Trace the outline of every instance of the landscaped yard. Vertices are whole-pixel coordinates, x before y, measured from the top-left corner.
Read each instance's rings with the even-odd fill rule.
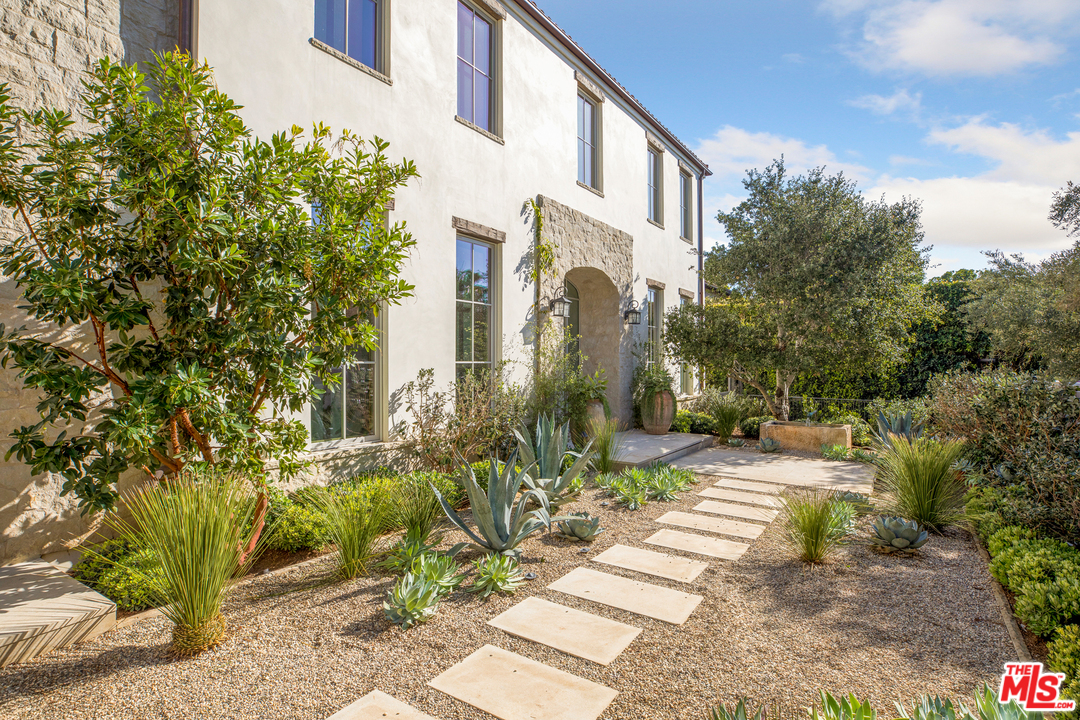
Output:
[[[703,499],[697,494],[718,479],[705,477],[675,502],[653,502],[631,513],[591,485],[568,509],[600,516],[605,530],[591,545],[537,534],[523,542],[523,569],[537,575],[511,596],[494,595],[487,601],[459,590],[449,597],[430,621],[403,632],[385,619],[381,605],[395,578],[384,573],[350,582],[335,581],[331,559],[243,584],[227,604],[228,639],[219,647],[182,662],[169,656],[170,624],[162,618],[145,620],[88,643],[0,672],[1,713],[11,718],[325,718],[376,688],[441,719],[490,717],[426,685],[429,681],[485,644],[500,647],[620,691],[603,718],[701,718],[709,706],[743,697],[783,705],[787,717],[803,717],[820,689],[855,694],[881,708],[928,693],[967,697],[983,683],[995,683],[1004,662],[1015,657],[991,589],[992,581],[972,539],[961,531],[932,538],[916,558],[881,555],[858,543],[842,548],[831,563],[814,567],[799,562],[781,542],[781,522],[774,521],[738,561],[715,560],[689,585],[593,562],[589,559],[617,543],[706,561],[702,556],[648,545],[642,541],[662,527],[655,519],[670,511],[688,512]],[[643,632],[607,667],[507,634],[486,622],[532,595],[641,628]],[[545,588],[580,565],[705,597],[684,625],[673,625]],[[525,685],[505,688],[507,695],[533,692]],[[464,538],[456,530],[446,535],[443,547]],[[458,558],[479,556],[470,550]]]

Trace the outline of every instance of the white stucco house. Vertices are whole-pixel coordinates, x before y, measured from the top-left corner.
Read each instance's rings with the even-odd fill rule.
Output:
[[[522,267],[533,246],[532,223],[522,212],[529,198],[543,209],[546,237],[556,245],[555,277],[540,288],[542,320],[558,297],[570,299],[569,317],[545,319],[566,324],[579,336],[587,372],[605,368],[612,410],[624,420],[631,416],[629,388],[635,344],[660,335],[664,310],[701,299],[702,182],[709,168],[530,0],[180,0],[164,33],[213,66],[219,87],[242,106],[241,115],[259,136],[319,122],[390,142],[390,157],[412,159],[423,178],[397,193],[389,221],[404,221],[417,242],[403,277],[415,286],[414,297],[379,314],[381,348],[345,370],[345,382],[304,414],[314,459],[326,475],[355,471],[352,461],[389,440],[392,426],[402,419],[392,400],[403,385],[430,367],[440,388],[465,369],[520,359],[518,374],[530,371],[536,289]],[[31,504],[0,497],[18,510],[0,516],[0,530],[8,536],[26,526],[26,511],[39,523],[52,514],[56,521],[38,542],[0,544],[0,563],[54,549],[86,529],[53,488]],[[7,494],[40,481],[13,462],[0,466]],[[692,373],[677,374],[683,395],[696,391]],[[640,306],[641,323],[628,322],[627,310]]]

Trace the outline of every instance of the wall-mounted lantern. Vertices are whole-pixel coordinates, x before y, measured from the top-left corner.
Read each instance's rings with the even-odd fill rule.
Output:
[[[564,295],[560,295],[553,300],[550,305],[552,317],[566,318],[570,318],[571,303],[572,301]]]
[[[638,301],[632,300],[624,313],[624,320],[631,325],[639,325],[641,322],[641,313]]]

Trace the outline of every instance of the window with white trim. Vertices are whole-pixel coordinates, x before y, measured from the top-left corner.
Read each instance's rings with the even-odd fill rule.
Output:
[[[491,370],[493,357],[492,332],[494,313],[494,291],[492,279],[492,263],[493,249],[490,245],[460,235],[457,239],[456,266],[456,313],[455,348],[456,378],[460,379],[469,372],[479,373]]]

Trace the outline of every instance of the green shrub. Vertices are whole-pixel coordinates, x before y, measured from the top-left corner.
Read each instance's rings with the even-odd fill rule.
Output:
[[[830,460],[843,461],[850,459],[850,452],[846,446],[842,445],[828,445],[822,444],[820,450],[823,457]]]
[[[592,443],[593,454],[592,459],[593,468],[600,473],[609,473],[614,471],[614,466],[620,450],[623,436],[619,432],[618,420],[614,418],[601,420],[591,419],[589,426],[589,433]]]
[[[773,420],[773,416],[758,416],[745,419],[739,423],[739,427],[745,437],[759,437],[759,433],[760,425]]]
[[[1054,539],[1045,538],[1037,540],[1024,540],[1002,550],[990,563],[990,572],[1003,586],[1014,592],[1021,592],[1026,583],[1052,581],[1059,577],[1070,576],[1080,578],[1080,552]]]
[[[268,524],[269,534],[266,540],[267,548],[287,552],[318,551],[329,543],[329,527],[325,517],[321,511],[309,504],[300,504],[290,501],[289,505],[280,513],[272,525]]]
[[[153,588],[154,581],[160,581],[160,563],[152,550],[138,548],[129,541],[114,539],[85,549],[83,558],[72,570],[73,577],[116,603],[119,610],[137,612],[156,606],[157,600]]]
[[[380,537],[389,529],[392,522],[392,495],[364,492],[371,485],[364,485],[357,489],[336,487],[324,489],[312,495],[312,503],[324,516],[328,525],[328,534],[337,549],[337,572],[342,579],[349,580],[367,574],[369,565],[377,553]]]
[[[924,396],[910,399],[898,399],[888,400],[881,398],[876,399],[867,406],[866,412],[870,418],[877,418],[881,413],[887,417],[900,416],[910,413],[914,422],[927,422],[931,414],[930,402]]]
[[[1057,630],[1054,639],[1048,646],[1048,665],[1052,671],[1066,674],[1066,680],[1062,690],[1062,696],[1066,699],[1077,700],[1080,705],[1080,625],[1072,624]],[[1058,714],[1059,717],[1064,717],[1080,715],[1080,711],[1075,711],[1067,715]]]
[[[683,410],[679,410],[676,414],[671,427],[671,432],[702,434],[716,434],[718,426],[717,421],[710,415]]]
[[[988,551],[992,557],[996,557],[1009,548],[1021,542],[1033,540],[1037,537],[1037,533],[1032,529],[1014,525],[1010,525],[1002,528],[989,537],[987,543]]]
[[[1001,503],[1001,492],[995,488],[989,487],[977,487],[969,490],[965,500],[965,514],[968,521],[982,540],[987,543],[989,538],[1006,526],[1004,519],[998,509]]]
[[[888,446],[880,456],[880,482],[888,498],[887,509],[889,513],[914,521],[928,530],[940,532],[946,527],[962,522],[966,487],[953,465],[964,450],[962,443],[955,441],[938,442],[924,437],[913,442],[897,441]]]
[[[794,491],[791,496],[783,499],[785,514],[783,521],[783,536],[785,543],[803,562],[814,564],[822,562],[837,549],[851,529],[855,514],[854,508],[848,503],[836,500],[834,493],[819,490]]]
[[[844,414],[840,415],[829,415],[822,421],[831,424],[846,424],[852,426],[852,443],[856,446],[870,446],[873,436],[872,430],[870,424],[858,415],[852,414]]]
[[[1022,586],[1021,592],[1017,598],[1015,608],[1016,616],[1033,632],[1042,636],[1050,636],[1055,630],[1066,625],[1080,623],[1080,576],[1074,575],[1060,576],[1050,582],[1029,582]]]

